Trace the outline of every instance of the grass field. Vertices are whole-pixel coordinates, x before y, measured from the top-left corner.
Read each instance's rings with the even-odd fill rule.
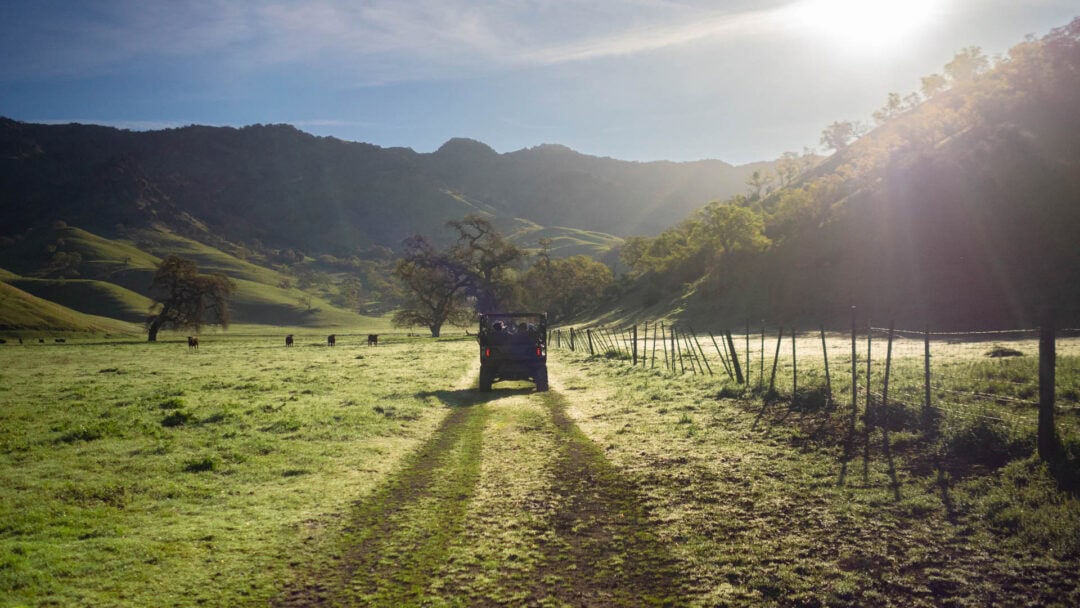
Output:
[[[336,529],[337,517],[383,481],[447,413],[445,405],[431,394],[458,384],[473,354],[465,342],[403,341],[375,348],[345,343],[332,349],[311,341],[286,350],[277,339],[252,337],[205,342],[198,352],[178,343],[91,343],[0,347],[0,581],[0,605],[31,605],[264,605],[290,576],[298,542]]]
[[[332,350],[314,333],[287,350],[276,333],[237,332],[205,336],[201,350],[191,351],[173,336],[161,344],[103,341],[0,347],[0,589],[0,605],[187,606],[431,605],[639,606],[1076,605],[1080,600],[1080,500],[1035,459],[1020,455],[997,467],[934,458],[914,434],[892,433],[888,460],[880,431],[870,436],[868,458],[845,451],[842,432],[827,431],[843,408],[810,408],[739,391],[728,381],[700,374],[673,377],[659,369],[630,368],[623,359],[552,350],[550,393],[536,393],[528,383],[498,383],[493,393],[476,392],[475,342],[464,339],[429,340],[398,334],[374,349],[349,335]],[[957,355],[955,376],[981,377],[981,361]]]

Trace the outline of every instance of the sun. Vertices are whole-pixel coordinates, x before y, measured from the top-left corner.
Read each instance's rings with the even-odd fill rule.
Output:
[[[853,53],[871,53],[898,49],[911,42],[916,35],[931,22],[943,3],[939,0],[806,0],[793,7],[790,17],[793,25],[825,40],[831,45]]]

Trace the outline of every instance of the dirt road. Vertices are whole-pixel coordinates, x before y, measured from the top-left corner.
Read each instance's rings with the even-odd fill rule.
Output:
[[[586,437],[567,415],[567,399],[558,389],[538,394],[530,386],[514,385],[483,394],[474,389],[476,373],[469,372],[459,388],[432,394],[451,410],[433,436],[381,490],[355,507],[333,559],[320,566],[301,570],[300,579],[279,597],[276,606],[362,605],[371,606],[441,605],[543,605],[560,606],[681,605],[675,562],[652,533],[638,488],[605,458],[602,450]]]

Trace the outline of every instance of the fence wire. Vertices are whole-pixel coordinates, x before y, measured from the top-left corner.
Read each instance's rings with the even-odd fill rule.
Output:
[[[880,405],[883,395],[881,390],[886,370],[890,329],[865,325],[854,335],[855,354],[852,358],[852,335],[822,331],[800,331],[764,325],[739,331],[694,332],[687,324],[651,323],[647,324],[574,328],[574,349],[595,357],[603,357],[674,378],[700,376],[750,392],[795,402],[814,393],[822,394],[833,406],[852,408],[852,365],[856,381],[855,407],[860,410]],[[931,409],[946,417],[1032,427],[1037,424],[1039,385],[1039,329],[1026,329],[962,332],[945,332],[892,328],[889,403],[917,414]],[[1080,329],[1058,330],[1055,414],[1057,427],[1080,433]],[[554,329],[553,337],[559,348],[569,349],[569,328]],[[743,377],[741,387],[735,380],[736,375]]]

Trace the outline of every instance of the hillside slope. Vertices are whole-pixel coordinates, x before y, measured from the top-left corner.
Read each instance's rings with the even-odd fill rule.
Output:
[[[139,326],[108,318],[80,313],[50,301],[39,298],[4,282],[0,282],[0,331],[62,332],[132,334],[139,332]]]
[[[893,113],[874,130],[838,152],[799,181],[760,199],[739,199],[728,202],[760,220],[768,245],[727,251],[702,235],[710,210],[648,242],[663,272],[640,268],[637,285],[622,305],[629,309],[653,306],[637,314],[675,314],[699,325],[743,326],[747,319],[815,327],[821,322],[840,328],[850,323],[850,306],[858,306],[860,322],[885,323],[892,318],[905,327],[966,330],[1038,326],[1042,309],[1055,307],[1063,324],[1080,321],[1080,116],[1080,18],[1043,39],[1022,42],[984,73],[959,81],[919,104]]]
[[[371,319],[332,303],[326,289],[300,290],[291,284],[294,277],[235,257],[226,252],[164,229],[124,230],[127,238],[109,239],[82,229],[65,226],[37,229],[0,250],[0,280],[31,298],[7,299],[0,303],[0,316],[8,319],[10,328],[64,327],[65,314],[57,313],[55,305],[75,312],[142,324],[149,312],[153,300],[149,288],[158,264],[165,255],[175,254],[194,261],[202,272],[221,272],[233,280],[237,288],[230,304],[234,323],[276,325],[298,327],[341,327],[371,324]],[[92,331],[96,324],[81,322],[79,331]]]

